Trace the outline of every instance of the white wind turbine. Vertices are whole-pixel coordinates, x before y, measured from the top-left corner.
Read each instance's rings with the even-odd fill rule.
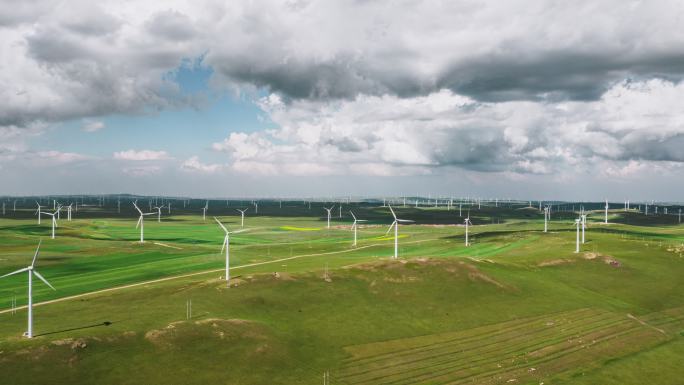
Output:
[[[202,208],[203,212],[203,219],[205,222],[206,218],[206,213],[208,209],[208,201],[206,201],[205,206]]]
[[[587,214],[583,214],[581,215],[582,227],[582,244],[586,243],[585,242],[585,234],[586,222]]]
[[[576,232],[576,248],[575,253],[579,253],[580,247],[580,232],[581,222],[581,218],[579,218],[575,220]]]
[[[604,224],[608,224],[608,213],[609,205],[607,199],[605,200],[604,215]]]
[[[255,214],[258,214],[258,202],[256,201],[254,201],[253,204],[255,208]]]
[[[327,212],[327,228],[330,229],[330,227],[331,211],[334,207],[334,205],[329,208],[324,207],[324,211],[325,209]]]
[[[233,231],[233,232],[228,231],[226,227],[215,217],[214,218],[217,223],[224,231],[225,235],[221,251],[222,253],[225,248],[226,255],[225,253],[225,279],[229,286],[230,274],[230,234],[239,233],[246,230]]]
[[[544,232],[546,233],[548,230],[548,220],[550,215],[549,214],[549,207],[547,206],[545,207],[544,208]]]
[[[237,209],[235,210],[241,213],[241,227],[244,227],[244,222],[245,212],[249,209],[247,208],[246,208],[242,210],[241,209]]]
[[[38,218],[38,225],[42,224],[41,223],[41,211],[40,211],[42,206],[37,202],[36,201],[37,207],[37,209],[35,214],[37,214]]]
[[[155,206],[157,207],[153,207],[157,210],[158,218],[158,223],[162,222],[161,221],[161,210],[165,207],[163,206]]]
[[[48,215],[52,217],[52,228],[51,239],[55,239],[55,228],[58,227],[57,222],[57,217],[59,210],[54,213],[42,212],[40,213],[47,215]]]
[[[354,239],[353,246],[356,246],[357,244],[357,236],[358,222],[366,222],[366,220],[359,220],[357,219],[352,211],[350,211],[351,214],[354,220],[353,224],[352,225],[352,229],[354,232]]]
[[[33,274],[47,285],[54,290],[57,290],[34,268],[37,257],[39,253],[41,243],[40,241],[35,253],[31,265],[25,268],[0,276],[2,278],[17,274],[24,272],[28,272],[28,303],[27,307],[28,311],[28,331],[23,335],[31,339],[33,336],[33,303],[32,294]]]
[[[398,229],[399,223],[411,223],[415,221],[410,220],[398,219],[390,205],[388,205],[394,219],[393,223],[389,226],[387,233],[386,231],[386,235],[388,235],[394,225],[394,259],[398,259]]]
[[[144,243],[144,216],[147,215],[151,215],[155,214],[153,212],[147,213],[143,213],[137,205],[137,201],[133,202],[134,206],[139,213],[140,215],[139,219],[136,225],[136,228],[140,227],[140,243]]]
[[[465,246],[469,246],[469,225],[472,225],[472,223],[469,217],[469,213],[468,216],[464,221],[465,227]]]

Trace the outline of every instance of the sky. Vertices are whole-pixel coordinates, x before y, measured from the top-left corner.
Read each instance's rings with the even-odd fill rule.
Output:
[[[684,184],[684,4],[680,1],[479,1],[252,0],[248,1],[108,1],[0,0],[0,195],[18,195],[126,193],[202,197],[457,196],[528,199],[681,201]]]

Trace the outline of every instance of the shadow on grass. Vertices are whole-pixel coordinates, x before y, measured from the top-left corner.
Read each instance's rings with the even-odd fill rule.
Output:
[[[56,334],[68,332],[73,331],[82,330],[92,328],[100,327],[104,326],[105,327],[109,326],[115,322],[109,321],[103,321],[105,322],[95,324],[77,327],[66,329],[54,331],[38,334],[35,335],[36,337]]]

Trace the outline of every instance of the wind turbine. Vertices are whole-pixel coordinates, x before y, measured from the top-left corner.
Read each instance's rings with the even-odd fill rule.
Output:
[[[334,207],[334,205],[329,208],[324,207],[324,211],[325,209],[327,212],[327,228],[330,229],[330,227],[331,211]]]
[[[394,219],[393,223],[391,224],[386,233],[386,235],[390,232],[393,226],[395,231],[394,234],[395,234],[394,239],[394,259],[398,259],[398,229],[399,223],[411,223],[415,221],[410,220],[398,219],[396,215],[391,207],[391,205],[388,205]]]
[[[604,213],[604,224],[608,224],[608,213],[609,205],[607,200],[607,198],[605,202]]]
[[[352,229],[354,232],[354,239],[353,246],[356,246],[357,244],[357,236],[358,222],[366,222],[366,220],[358,220],[355,216],[351,210],[350,212],[354,220],[354,221],[352,225]]]
[[[469,225],[472,225],[472,223],[469,217],[469,213],[468,216],[464,221],[465,227],[465,246],[469,246]]]
[[[587,214],[583,214],[581,215],[582,223],[582,244],[586,243],[585,242],[585,236],[586,220]]]
[[[575,220],[576,232],[576,248],[575,253],[579,253],[580,247],[580,233],[581,219],[579,218]]]
[[[151,215],[155,214],[153,212],[147,213],[143,213],[137,205],[137,201],[136,201],[132,203],[134,204],[135,209],[140,213],[140,215],[139,219],[136,225],[136,228],[140,227],[140,243],[144,243],[144,216],[147,215]]]
[[[544,232],[546,233],[548,230],[549,209],[549,208],[547,205],[545,208],[544,206]]]
[[[40,211],[42,206],[36,201],[37,206],[37,210],[36,210],[35,214],[37,214],[38,218],[38,225],[42,224],[41,223],[41,211]],[[4,202],[3,205],[4,207]]]
[[[241,213],[241,227],[244,227],[244,220],[245,212],[249,209],[247,208],[243,209],[245,210],[237,209],[235,210]]]
[[[164,206],[155,206],[157,207],[153,207],[157,210],[158,218],[158,223],[160,223],[161,219],[161,211],[163,207],[164,209]]]
[[[47,215],[48,215],[52,217],[52,230],[51,239],[55,239],[55,228],[58,227],[57,222],[57,217],[58,211],[54,213],[42,212],[40,213]]]
[[[72,219],[72,205],[74,204],[69,204],[71,205],[67,206],[67,221],[71,221]]]
[[[208,209],[208,201],[206,201],[206,203],[204,207],[202,208],[203,212],[203,219],[205,222],[206,218],[206,213]]]
[[[217,223],[224,231],[225,235],[221,251],[222,253],[225,248],[226,253],[225,256],[226,259],[225,264],[225,279],[229,287],[230,273],[230,261],[229,257],[230,257],[229,251],[230,245],[230,234],[238,233],[244,231],[244,230],[229,232],[225,226],[215,217],[214,218]]]
[[[254,201],[253,204],[255,208],[255,214],[258,214],[258,202],[256,201]]]
[[[2,278],[17,274],[24,272],[28,272],[28,303],[27,307],[28,311],[28,331],[23,335],[29,338],[33,338],[33,309],[32,311],[33,303],[32,296],[33,274],[47,285],[54,290],[57,290],[34,268],[37,257],[39,253],[41,243],[40,241],[35,253],[31,265],[25,268],[0,276]]]

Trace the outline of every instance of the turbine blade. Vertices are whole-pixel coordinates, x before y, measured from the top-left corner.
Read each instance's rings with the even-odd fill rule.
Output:
[[[404,223],[413,223],[416,221],[411,220],[397,219],[396,220],[396,221]]]
[[[56,289],[40,274],[35,270],[32,270],[33,274],[35,275],[47,285],[51,288],[56,291]]]
[[[355,221],[356,221],[356,218],[353,212],[351,210],[349,211]]]
[[[397,222],[395,220],[390,226],[387,231],[385,235],[388,235],[391,230],[393,226],[395,226]]]
[[[223,252],[226,246],[228,240],[228,236],[227,234],[224,238],[223,245],[222,243],[221,253]]]
[[[136,230],[140,225],[141,221],[143,220],[143,216],[142,215],[139,217],[139,221],[138,219],[136,226]]]
[[[389,209],[390,209],[391,213],[393,216],[396,222],[397,218],[396,216],[395,213],[390,205],[388,205]]]
[[[27,267],[4,275],[2,276],[0,276],[0,278],[2,278],[17,274],[24,272],[30,269]]]
[[[228,233],[228,231],[224,225],[215,217],[213,217],[215,220],[223,230],[227,233]]]
[[[40,240],[39,241],[39,245],[38,245],[36,250],[32,261],[31,266],[32,268],[34,265],[36,260],[39,253],[40,247],[42,243],[42,239]]]

